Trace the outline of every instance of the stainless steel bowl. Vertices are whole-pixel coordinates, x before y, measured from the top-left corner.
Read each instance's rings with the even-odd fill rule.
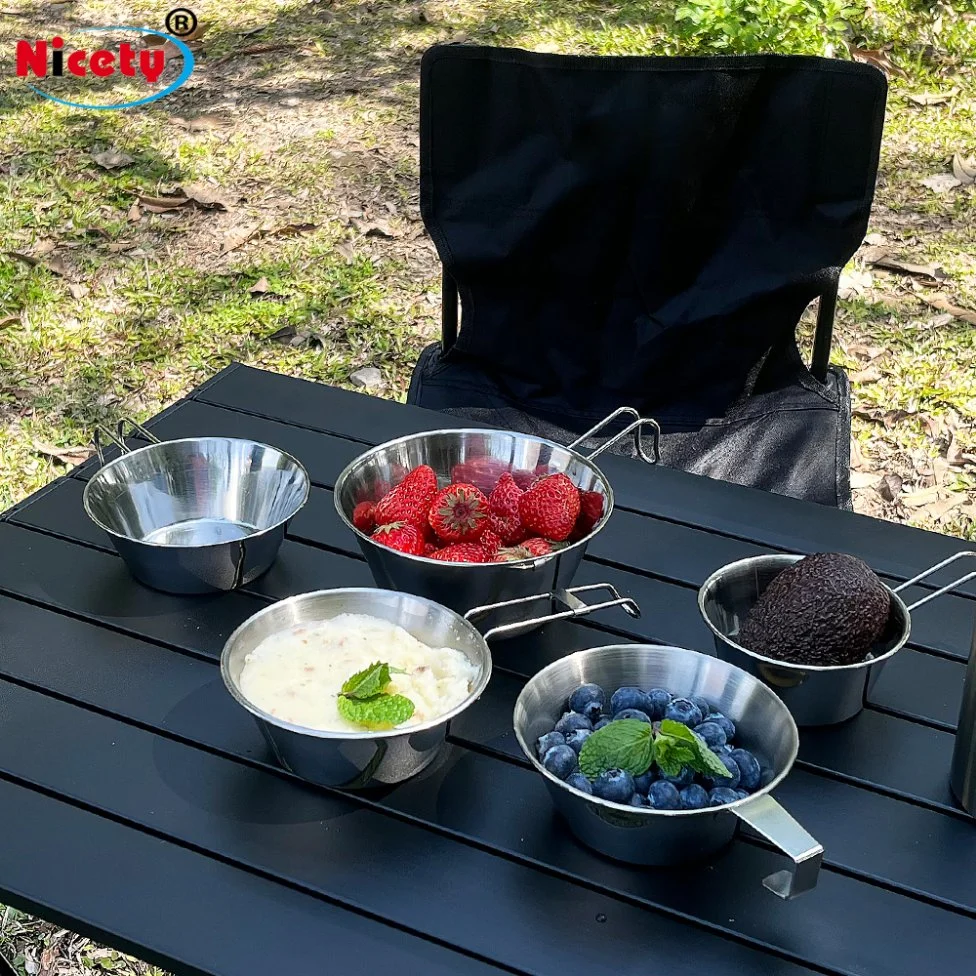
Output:
[[[472,607],[554,592],[570,586],[591,540],[605,525],[613,510],[613,493],[610,483],[592,460],[626,434],[638,433],[642,425],[658,426],[652,421],[638,418],[588,456],[576,452],[574,445],[591,437],[622,412],[637,417],[636,412],[625,408],[608,418],[569,447],[541,438],[516,432],[484,429],[458,429],[436,430],[408,436],[381,445],[361,455],[347,466],[336,481],[334,499],[339,517],[355,535],[378,585],[421,595],[460,612]],[[401,553],[377,543],[352,525],[352,511],[361,501],[376,501],[410,469],[425,463],[433,468],[442,487],[450,482],[455,466],[471,462],[475,459],[490,459],[500,470],[563,472],[582,490],[599,492],[604,498],[604,515],[587,537],[551,555],[505,563],[458,565]],[[502,611],[488,622],[505,623],[515,619],[510,611]]]
[[[782,898],[792,898],[815,886],[824,850],[769,794],[790,771],[798,751],[798,730],[787,708],[767,687],[743,671],[715,658],[681,648],[649,645],[614,645],[576,652],[549,665],[527,682],[515,705],[514,730],[524,754],[544,778],[555,805],[579,841],[614,859],[645,865],[668,865],[704,859],[731,841],[741,821],[780,848],[792,861],[789,867],[764,879],[764,886]],[[736,741],[769,764],[763,787],[749,798],[725,806],[693,811],[663,811],[626,806],[582,794],[546,770],[535,756],[535,741],[552,728],[565,709],[567,698],[582,683],[595,682],[609,691],[621,686],[662,687],[679,696],[701,695],[736,723]]]
[[[699,609],[713,636],[718,655],[770,685],[782,699],[800,726],[813,726],[835,724],[851,718],[861,711],[884,666],[908,641],[911,628],[911,611],[976,576],[969,574],[907,606],[899,595],[901,591],[971,553],[957,553],[895,588],[888,587],[892,606],[884,632],[863,661],[848,665],[818,666],[789,663],[764,656],[737,643],[735,639],[743,622],[761,595],[779,573],[804,557],[800,555],[778,554],[751,557],[727,564],[711,575],[699,590]]]
[[[221,656],[221,674],[229,693],[253,715],[280,764],[295,774],[320,785],[353,789],[400,782],[423,770],[435,758],[444,741],[451,718],[464,711],[480,697],[488,683],[492,670],[491,657],[485,638],[465,618],[429,600],[404,593],[366,588],[346,588],[305,593],[278,602],[256,613],[235,630],[226,643]],[[436,647],[452,647],[464,653],[478,669],[478,676],[466,699],[439,718],[402,730],[349,732],[329,732],[299,726],[277,719],[248,700],[240,690],[240,678],[247,654],[270,635],[302,623],[324,621],[343,613],[363,614],[396,623],[425,644]]]
[[[104,466],[86,484],[83,501],[88,516],[107,533],[134,576],[148,586],[171,593],[194,594],[230,590],[254,580],[273,564],[285,535],[287,523],[306,503],[310,482],[304,467],[291,456],[275,448],[252,441],[220,437],[202,437],[160,442],[140,427],[140,434],[155,443],[130,452],[121,437],[110,436],[124,453]]]

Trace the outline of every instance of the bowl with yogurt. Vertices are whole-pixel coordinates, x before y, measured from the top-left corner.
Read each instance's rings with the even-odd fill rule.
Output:
[[[301,777],[321,785],[354,789],[400,782],[421,771],[436,757],[452,718],[474,703],[486,688],[491,672],[491,657],[485,638],[466,618],[430,600],[404,593],[368,588],[347,588],[304,593],[272,604],[246,620],[228,639],[221,656],[221,675],[232,697],[253,715],[280,764]]]

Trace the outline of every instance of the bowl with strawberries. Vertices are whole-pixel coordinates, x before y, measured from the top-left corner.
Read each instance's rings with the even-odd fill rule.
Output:
[[[460,613],[488,605],[550,596],[562,602],[591,540],[604,527],[613,510],[613,493],[610,483],[591,458],[568,446],[527,434],[510,431],[462,428],[423,432],[385,443],[359,456],[339,475],[334,494],[338,515],[354,533],[378,585],[427,597]],[[524,618],[524,606],[494,610],[488,623],[492,627]]]

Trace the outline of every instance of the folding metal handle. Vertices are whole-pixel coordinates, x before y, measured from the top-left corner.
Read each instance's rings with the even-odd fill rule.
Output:
[[[101,426],[96,426],[93,438],[94,445],[100,464],[105,465],[102,438],[106,439],[117,447],[124,454],[131,452],[125,442],[125,430],[126,424],[142,438],[152,443],[161,443],[158,438],[137,422],[129,418],[124,418],[118,421],[115,433]]]
[[[915,584],[960,559],[976,557],[976,551],[961,551],[945,559],[912,578],[893,588],[893,592],[897,593]],[[976,578],[976,570],[959,578],[908,606],[907,610],[912,611],[963,584]]]
[[[770,795],[765,794],[733,808],[733,812],[745,823],[785,854],[793,862],[790,867],[767,876],[763,881],[764,887],[784,900],[791,900],[814,888],[817,882],[825,849]]]
[[[543,599],[563,603],[568,609],[548,615],[496,626],[482,635],[486,641],[502,633],[510,633],[521,629],[559,620],[581,617],[601,610],[619,606],[624,608],[629,615],[637,619],[640,615],[640,608],[632,598],[621,596],[614,586],[608,583],[600,583],[559,590],[549,593],[544,593],[473,608],[464,614],[465,619],[472,621],[476,618],[500,609],[532,603]],[[596,590],[606,590],[612,594],[613,599],[595,604],[586,604],[575,595]]]
[[[654,419],[641,417],[637,410],[631,407],[620,407],[567,446],[572,449],[594,436],[619,417],[626,415],[635,419],[618,433],[607,440],[598,448],[586,456],[587,460],[592,460],[633,432],[635,439],[635,446],[639,457],[647,463],[654,464],[660,462],[660,426]],[[646,426],[653,430],[653,458],[646,455],[641,438],[641,429]]]

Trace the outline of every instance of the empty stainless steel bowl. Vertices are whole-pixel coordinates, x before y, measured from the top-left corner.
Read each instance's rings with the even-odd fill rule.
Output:
[[[782,898],[792,898],[815,886],[824,850],[769,794],[789,773],[798,751],[798,730],[787,708],[764,684],[733,665],[697,652],[674,647],[647,645],[615,645],[580,651],[554,662],[529,680],[515,704],[514,719],[515,736],[528,759],[545,780],[554,803],[579,841],[615,859],[643,865],[668,865],[704,859],[731,841],[740,821],[762,834],[792,860],[788,868],[763,879],[767,888]],[[622,805],[580,793],[546,770],[536,757],[535,744],[540,735],[550,731],[563,712],[569,695],[582,683],[599,683],[609,694],[619,686],[663,687],[676,696],[703,696],[736,724],[736,742],[769,765],[761,788],[750,797],[725,806],[692,811],[665,811]]]
[[[107,533],[134,576],[147,585],[170,593],[193,594],[230,590],[254,580],[274,563],[288,522],[307,502],[310,478],[297,459],[271,446],[247,440],[221,437],[199,437],[154,443],[130,452],[120,438],[113,438],[125,453],[103,466],[86,484],[83,505],[89,517]]]
[[[709,577],[699,591],[699,609],[713,636],[718,656],[754,675],[772,687],[802,727],[841,723],[859,713],[885,665],[908,641],[911,629],[911,611],[976,576],[973,572],[907,606],[899,595],[901,591],[971,553],[960,552],[928,569],[895,588],[888,587],[891,599],[889,617],[884,631],[865,660],[847,665],[821,666],[797,664],[766,657],[737,643],[735,639],[744,620],[761,595],[779,573],[804,557],[791,554],[773,554],[746,558],[723,566]]]
[[[277,602],[247,619],[228,639],[221,655],[221,674],[230,695],[254,716],[278,761],[294,774],[320,785],[353,789],[398,783],[420,772],[435,758],[446,736],[450,719],[464,711],[481,696],[491,676],[491,656],[485,639],[471,623],[448,609],[429,600],[405,593],[366,588],[346,588],[305,593]],[[452,647],[464,653],[479,671],[467,698],[442,716],[403,730],[330,732],[298,726],[271,715],[247,699],[240,690],[240,679],[246,656],[268,636],[302,623],[326,621],[342,613],[362,614],[396,623],[423,643],[435,647]],[[377,659],[383,659],[382,649],[377,649]]]

